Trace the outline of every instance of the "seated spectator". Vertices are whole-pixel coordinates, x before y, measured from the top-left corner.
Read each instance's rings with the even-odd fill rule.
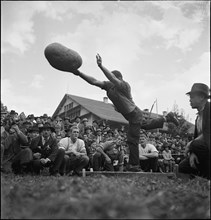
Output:
[[[15,117],[11,116],[13,117],[6,118],[3,125],[4,125],[4,131],[1,135],[1,149],[2,165],[8,162],[12,163],[11,164],[12,170],[15,174],[20,174],[28,170],[30,166],[31,154],[31,150],[27,147],[28,141],[27,136],[23,134],[16,123]],[[3,167],[3,165],[2,168],[4,171]]]
[[[104,138],[102,134],[102,132],[100,128],[97,129],[96,141],[98,145],[100,142],[104,142]]]
[[[65,117],[64,120],[64,124],[63,122],[64,126],[64,130],[66,130],[70,127],[69,126],[73,125],[70,123],[70,118],[69,117]]]
[[[28,115],[28,118],[31,124],[31,126],[34,126],[36,123],[35,119],[34,114],[30,114],[32,115]]]
[[[171,150],[169,148],[168,143],[164,143],[163,147],[164,149],[162,153],[163,159],[164,159],[163,161],[165,168],[165,172],[173,172],[173,169],[175,164],[175,160],[172,156],[171,154]]]
[[[48,120],[48,115],[47,114],[43,114],[43,116],[41,116],[42,124],[45,124]]]
[[[80,175],[80,171],[88,165],[89,159],[86,151],[85,144],[83,140],[78,138],[79,136],[79,129],[77,126],[73,126],[67,130],[67,137],[61,139],[58,144],[61,151],[62,149],[65,155],[64,158],[62,165],[61,172],[71,176],[74,175]]]
[[[76,116],[73,122],[77,123],[73,125],[75,125],[79,127],[79,126],[81,122],[81,120],[79,116]]]
[[[83,118],[80,124],[78,125],[79,129],[79,136],[82,140],[85,131],[85,127],[87,127],[88,123],[88,119],[87,118]]]
[[[32,169],[35,175],[36,174],[40,174],[40,171],[45,168],[43,167],[48,167],[50,175],[57,176],[59,176],[59,170],[64,158],[64,153],[63,151],[58,149],[57,141],[56,139],[52,137],[51,133],[55,131],[53,127],[51,127],[51,125],[45,122],[44,126],[39,128],[40,134],[39,136],[33,139],[32,140],[30,146],[32,150],[33,154]]]
[[[107,131],[107,134],[105,138],[105,141],[112,141],[114,139],[114,135],[112,130],[111,129]]]
[[[190,92],[186,93],[190,98],[190,104],[192,108],[198,110],[197,117],[195,122],[194,139],[189,142],[185,148],[185,152],[186,158],[179,163],[178,171],[181,173],[191,175],[197,175],[205,178],[210,179],[210,133],[211,135],[210,128],[210,102],[207,100],[210,99],[210,88],[206,84],[200,83],[194,83],[192,87]]]
[[[98,123],[95,119],[92,123],[92,130],[94,135],[96,136],[97,132],[96,132],[98,128],[99,128]]]
[[[93,155],[93,170],[97,171],[101,170],[101,166],[105,171],[123,171],[124,159],[123,150],[121,145],[122,141],[122,137],[120,136],[115,140],[111,141],[107,141],[103,143],[97,144],[97,148],[95,149],[99,152]]]
[[[25,121],[22,123],[22,127],[20,129],[26,136],[27,134],[29,129],[32,127],[31,122],[27,121]]]
[[[140,131],[139,146],[139,156],[141,169],[146,172],[150,172],[151,171],[153,172],[157,172],[158,154],[158,151],[155,146],[150,143],[149,144],[147,133],[143,130]]]
[[[95,139],[93,139],[89,144],[88,146],[85,141],[85,145],[88,157],[89,157],[89,163],[86,168],[86,170],[91,169],[89,168],[93,168],[93,158],[95,153],[97,153],[96,148],[97,148],[97,144]]]
[[[30,146],[32,139],[33,139],[39,136],[39,129],[37,125],[33,125],[35,126],[29,128],[28,131],[27,135],[28,137],[28,143]]]
[[[92,127],[90,126],[86,126],[84,130],[84,134],[86,134],[89,140],[91,140],[95,139],[95,136],[92,132]]]
[[[62,129],[61,125],[60,124],[56,124],[54,127],[55,128],[55,132],[52,133],[52,136],[56,138],[57,142],[57,143],[63,138],[66,136],[66,132],[63,130]]]

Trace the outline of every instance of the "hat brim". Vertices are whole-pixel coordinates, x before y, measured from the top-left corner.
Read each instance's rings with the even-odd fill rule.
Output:
[[[51,132],[55,132],[55,129],[52,127],[46,127],[42,126],[44,127],[39,127],[39,131],[42,132],[44,130],[49,128],[51,131]]]
[[[203,93],[206,97],[206,98],[210,99],[211,97],[211,95],[207,95],[207,94],[201,91],[197,91],[193,92],[189,91],[191,92],[187,92],[186,95],[189,95],[199,93]]]

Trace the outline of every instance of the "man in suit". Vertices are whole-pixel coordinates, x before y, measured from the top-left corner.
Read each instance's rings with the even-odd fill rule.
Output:
[[[54,132],[54,128],[48,123],[45,123],[44,126],[39,128],[40,132],[40,135],[32,140],[30,146],[31,149],[33,153],[33,159],[32,163],[33,171],[36,174],[40,174],[40,170],[44,168],[45,167],[49,167],[49,171],[50,175],[56,176],[60,176],[59,171],[62,162],[64,157],[64,152],[58,149],[57,141],[56,138],[52,137],[51,133]]]
[[[195,122],[195,126],[194,139],[188,143],[185,150],[186,158],[180,162],[178,169],[178,173],[183,173],[197,175],[210,179],[210,102],[208,102],[209,97],[210,98],[208,86],[202,83],[196,83],[192,85],[191,92],[185,93],[190,96],[190,104],[192,108],[198,110],[197,117]]]

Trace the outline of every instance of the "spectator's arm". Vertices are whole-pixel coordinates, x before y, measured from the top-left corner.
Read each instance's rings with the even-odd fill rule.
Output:
[[[155,152],[147,153],[146,153],[142,155],[148,158],[153,158],[158,157],[158,152],[154,151]]]
[[[107,154],[105,153],[101,147],[97,147],[96,151],[97,149],[97,153],[98,152],[102,154],[105,158],[107,162],[111,162],[111,160]]]
[[[170,160],[166,155],[165,153],[162,153],[163,158],[166,160]]]
[[[27,136],[23,134],[23,132],[19,129],[18,125],[12,125],[11,129],[12,127],[15,131],[19,139],[21,144],[24,145],[28,145],[28,140]]]
[[[58,147],[57,142],[55,138],[53,138],[51,145],[52,152],[48,157],[48,158],[50,161],[54,161],[56,157],[58,151]]]

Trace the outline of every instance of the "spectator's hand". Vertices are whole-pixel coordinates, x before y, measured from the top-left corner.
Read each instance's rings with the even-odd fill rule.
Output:
[[[111,159],[107,156],[105,159],[107,163],[111,163]]]
[[[186,146],[184,152],[184,154],[187,158],[189,151],[191,142],[188,142]]]
[[[42,164],[46,164],[47,162],[48,161],[44,158],[41,158],[40,161]]]
[[[15,130],[16,133],[19,133],[20,131],[19,127],[17,126],[19,125],[13,124],[11,127],[11,129]]]
[[[35,159],[40,159],[41,158],[41,154],[38,152],[36,153],[34,153],[33,156]]]
[[[100,68],[102,65],[102,59],[98,53],[96,56],[97,64]]]
[[[189,162],[191,167],[197,169],[196,164],[199,164],[199,161],[197,156],[193,153],[191,153],[189,158]]]

